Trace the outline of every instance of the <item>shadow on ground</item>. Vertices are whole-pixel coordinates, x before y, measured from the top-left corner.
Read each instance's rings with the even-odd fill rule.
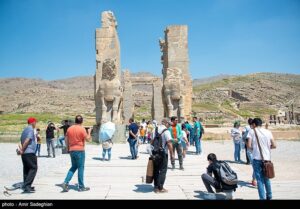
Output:
[[[242,187],[246,187],[256,189],[256,187],[251,184],[251,183],[243,181],[238,181],[238,186]]]
[[[41,155],[36,157],[41,158],[53,158],[48,156],[48,155]]]
[[[203,191],[194,191],[195,193],[199,193],[193,197],[203,200],[226,200],[226,196],[227,198],[226,194],[222,193],[210,193]]]
[[[73,190],[78,191],[78,184],[74,184],[76,185],[69,185],[69,190]],[[59,187],[63,190],[62,184],[63,186],[62,182],[61,184],[55,184],[55,186]],[[63,193],[63,191],[60,192]]]
[[[119,159],[126,160],[132,160],[132,157],[130,156],[126,156],[128,157],[119,157]]]
[[[102,158],[98,157],[94,157],[91,159],[96,160],[102,161]]]
[[[236,161],[228,160],[224,160],[225,162],[230,163],[241,164],[245,164],[245,165],[247,164],[243,161]]]
[[[132,190],[138,193],[148,193],[153,192],[154,189],[152,185],[140,184],[134,186],[137,187],[135,190]]]

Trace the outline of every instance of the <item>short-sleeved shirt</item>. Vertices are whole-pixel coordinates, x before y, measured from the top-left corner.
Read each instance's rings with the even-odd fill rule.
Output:
[[[185,142],[184,138],[185,139],[187,139],[187,133],[184,131],[182,131],[182,140],[180,141]]]
[[[66,135],[67,131],[70,126],[71,125],[64,125],[60,127],[59,128],[59,129],[63,129],[64,133],[64,137]]]
[[[269,130],[262,128],[256,128],[257,136],[258,134],[259,141],[262,151],[264,159],[265,160],[271,160],[271,139],[273,139],[273,135],[272,134]],[[253,129],[251,129],[248,134],[247,138],[252,139],[253,157],[253,159],[260,160],[262,160],[255,133]]]
[[[55,124],[51,125],[49,124],[46,130],[46,137],[47,139],[51,139],[55,138],[54,131],[56,129],[54,125]]]
[[[28,125],[23,131],[21,135],[21,144],[23,145],[26,139],[29,139],[30,140],[28,145],[25,151],[23,152],[26,154],[31,153],[35,153],[36,147],[36,138],[33,127],[30,125]]]
[[[159,126],[158,127],[158,131],[157,129],[158,134],[161,134],[163,131],[162,138],[162,146],[165,151],[166,154],[168,154],[168,148],[167,143],[172,140],[171,134],[169,130],[164,130],[168,128],[165,127],[167,126],[161,125]]]
[[[131,132],[136,135],[138,132],[139,128],[136,123],[131,123],[129,126],[129,131],[133,131]],[[135,139],[130,133],[129,136],[130,139]]]
[[[70,127],[69,127],[66,134],[68,140],[69,150],[72,151],[84,151],[85,145],[85,140],[87,136],[86,130],[80,125],[74,125]]]
[[[199,122],[200,121],[196,121],[195,123],[194,121],[194,128],[193,132],[196,136],[197,133],[197,136],[200,136],[201,129],[200,126],[201,126]]]
[[[143,129],[138,130],[140,131],[140,136],[144,137],[145,135],[145,130]]]
[[[237,128],[232,128],[231,131],[231,136],[234,142],[234,143],[239,144],[241,139],[241,131]]]

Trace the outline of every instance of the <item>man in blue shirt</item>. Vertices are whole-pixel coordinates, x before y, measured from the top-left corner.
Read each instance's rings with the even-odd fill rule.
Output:
[[[132,154],[132,159],[137,159],[137,153],[138,155],[137,146],[138,132],[139,128],[137,124],[136,124],[132,118],[130,118],[129,121],[130,125],[129,126],[129,136],[128,140],[130,148],[131,156]]]
[[[32,187],[32,184],[36,175],[37,171],[37,158],[35,154],[36,146],[36,141],[34,131],[37,121],[36,119],[31,117],[32,118],[28,118],[27,123],[28,121],[28,125],[23,131],[21,137],[21,145],[22,145],[19,151],[18,152],[19,155],[21,155],[23,166],[23,181],[24,181],[23,185],[24,193],[31,193],[35,191],[34,187]]]
[[[196,148],[196,154],[199,155],[202,153],[201,143],[200,139],[201,131],[201,125],[197,118],[198,117],[193,117],[194,127],[193,131],[194,137],[193,135]]]

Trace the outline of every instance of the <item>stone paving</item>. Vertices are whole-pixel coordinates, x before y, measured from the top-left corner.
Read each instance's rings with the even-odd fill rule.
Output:
[[[86,152],[85,179],[85,185],[91,187],[91,190],[86,192],[78,192],[75,185],[77,182],[77,172],[70,183],[72,185],[69,193],[62,193],[60,185],[63,181],[70,166],[69,154],[58,154],[56,158],[50,158],[42,157],[38,158],[39,171],[33,185],[37,189],[36,193],[28,194],[21,194],[21,189],[12,191],[10,196],[3,195],[4,186],[10,186],[15,183],[22,181],[22,165],[20,157],[15,154],[16,144],[0,144],[2,152],[0,154],[1,161],[0,180],[0,186],[1,190],[0,199],[108,199],[194,199],[198,200],[210,198],[216,198],[216,196],[207,196],[204,191],[206,191],[201,179],[201,174],[206,171],[207,163],[206,157],[208,153],[212,152],[216,153],[218,158],[231,161],[233,157],[233,145],[231,140],[224,141],[204,141],[203,145],[204,153],[200,156],[194,155],[195,147],[190,147],[188,154],[184,161],[184,171],[179,170],[178,160],[176,162],[176,170],[168,169],[165,186],[170,192],[162,194],[157,194],[153,192],[153,185],[144,183],[145,178],[147,161],[149,156],[146,152],[146,144],[139,147],[139,159],[135,160],[130,159],[129,147],[128,144],[115,144],[112,150],[112,161],[100,161],[101,147],[98,145],[86,145]],[[272,152],[272,160],[275,166],[276,177],[272,181],[273,199],[300,199],[300,141],[278,141],[278,148]],[[258,190],[250,185],[252,167],[244,164],[230,163],[231,167],[237,172],[240,181],[238,189],[233,195],[233,199],[258,199]],[[42,144],[42,154],[46,155],[46,145]],[[245,153],[241,152],[242,158],[245,161]],[[219,194],[218,198],[225,198]]]

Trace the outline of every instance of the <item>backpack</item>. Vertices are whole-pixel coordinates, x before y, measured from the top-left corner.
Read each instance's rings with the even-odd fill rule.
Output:
[[[222,189],[226,190],[233,189],[237,188],[238,179],[237,175],[225,161],[219,161],[220,166],[219,169],[219,175],[221,182],[220,186],[221,184]]]
[[[152,155],[152,160],[155,162],[160,162],[163,158],[165,152],[163,147],[162,144],[162,134],[169,129],[164,129],[160,135],[158,132],[158,127],[156,127],[155,131],[155,135],[152,146],[153,146]]]

